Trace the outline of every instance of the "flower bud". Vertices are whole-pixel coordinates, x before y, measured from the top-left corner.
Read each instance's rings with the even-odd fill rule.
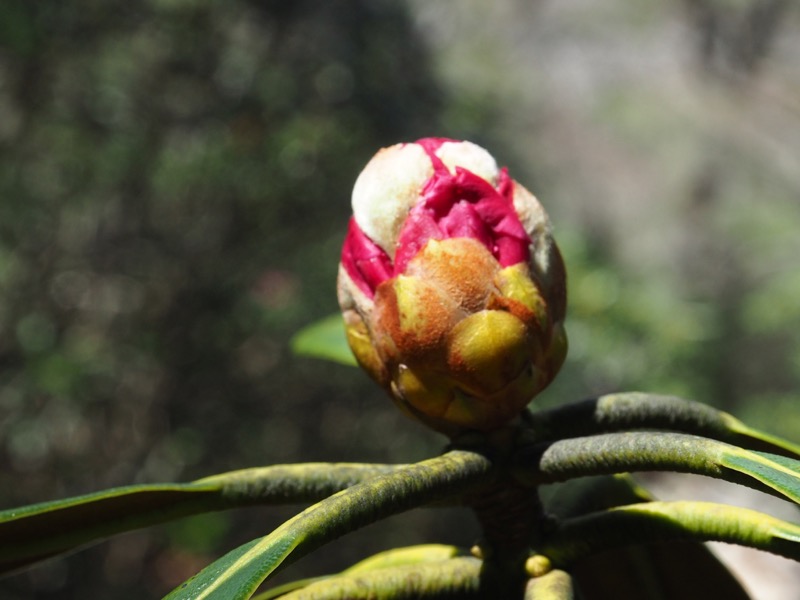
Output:
[[[548,385],[564,361],[567,344],[564,328],[566,290],[564,266],[543,207],[534,196],[499,167],[491,155],[475,143],[429,138],[380,150],[367,165],[355,183],[352,200],[354,214],[343,247],[338,280],[338,298],[344,317],[348,341],[359,364],[383,387],[406,413],[449,436],[468,429],[488,431],[501,427],[519,414],[532,397]]]

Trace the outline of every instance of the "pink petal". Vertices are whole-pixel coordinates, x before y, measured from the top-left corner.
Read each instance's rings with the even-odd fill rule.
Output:
[[[430,157],[439,159],[435,156],[435,152],[445,143],[450,142],[456,142],[458,141],[447,138],[428,137],[430,138],[423,138],[416,141],[415,143],[421,146]]]
[[[377,287],[381,282],[393,276],[393,268],[391,259],[385,251],[374,243],[360,228],[352,217],[351,218],[342,251],[341,261],[351,279],[368,297],[372,298]]]
[[[403,273],[408,263],[425,245],[429,239],[444,239],[446,236],[428,210],[422,204],[417,204],[410,212],[399,235],[397,247],[395,254],[395,274]]]
[[[528,262],[530,258],[529,242],[526,240],[522,240],[512,237],[501,237],[496,240],[493,253],[502,267],[512,266],[521,262]]]
[[[447,215],[439,221],[439,225],[447,238],[460,237],[466,237],[476,239],[489,248],[492,243],[492,232],[482,219],[474,204],[461,200],[455,204]]]
[[[422,199],[411,211],[401,231],[395,258],[395,273],[401,273],[410,259],[432,238],[440,239],[458,237],[466,237],[476,239],[489,249],[502,266],[508,266],[528,260],[530,240],[516,213],[513,204],[513,182],[505,170],[501,171],[500,181],[497,189],[484,179],[465,169],[457,167],[454,175],[445,170],[437,170],[423,188]]]
[[[394,260],[365,234],[352,219],[342,252],[342,263],[353,281],[370,299],[380,283],[404,271],[409,261],[427,244],[428,240],[465,237],[478,240],[489,249],[503,267],[528,261],[530,240],[513,206],[513,182],[505,168],[501,170],[497,188],[479,176],[461,167],[456,167],[452,174],[435,153],[445,143],[455,141],[445,138],[425,138],[415,142],[423,148],[431,160],[435,172],[423,188],[420,199],[410,211],[398,236]]]

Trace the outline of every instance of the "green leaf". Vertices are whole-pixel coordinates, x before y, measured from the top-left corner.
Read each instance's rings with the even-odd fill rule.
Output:
[[[456,557],[465,553],[456,546],[440,544],[425,544],[407,547],[395,548],[381,552],[362,560],[345,570],[345,574],[356,574],[378,569],[440,561]]]
[[[793,443],[749,427],[731,415],[703,404],[671,396],[634,392],[605,395],[533,413],[530,420],[539,440],[555,440],[603,433],[641,429],[658,429],[692,434],[721,441],[752,450],[768,452],[800,459],[800,445]]]
[[[546,512],[560,519],[570,518],[620,505],[639,503],[653,500],[653,497],[627,474],[621,474],[578,478],[561,483],[540,488],[540,495]]]
[[[513,460],[516,475],[522,480],[534,485],[564,481],[578,477],[640,471],[672,471],[704,475],[740,484],[800,503],[800,462],[785,457],[746,450],[718,441],[685,434],[657,432],[630,432],[604,434],[528,445],[519,447]]]
[[[282,504],[317,501],[354,484],[400,468],[393,465],[377,465],[313,463],[304,465],[286,465],[240,470],[203,479],[192,483],[140,485],[117,488],[71,498],[0,511],[0,575],[25,567],[42,560],[106,538],[112,535],[201,513],[255,504]]]
[[[255,596],[252,596],[252,600],[274,600],[285,596],[291,592],[303,589],[312,584],[329,579],[334,576],[330,575],[312,577],[289,582],[274,587],[259,593]]]
[[[216,487],[190,484],[123,487],[78,497],[3,511],[0,515],[0,574],[4,574],[112,535],[150,525],[159,524],[178,518],[220,508],[222,503]]]
[[[428,598],[456,597],[465,599],[474,598],[485,598],[485,594],[481,593],[481,561],[471,556],[463,556],[443,560],[414,563],[370,570],[352,574],[348,573],[314,584],[300,596],[306,598],[346,598],[350,600],[371,600],[379,598],[417,598],[421,600]]]
[[[171,600],[207,599],[222,600],[243,600],[250,597],[264,580],[289,559],[294,560],[331,540],[360,527],[405,510],[464,492],[485,479],[492,469],[492,463],[480,454],[463,451],[452,451],[439,457],[408,466],[386,475],[362,483],[340,492],[313,506],[286,522],[270,534],[238,548],[222,557],[170,593],[167,598]]]
[[[341,314],[335,314],[324,318],[304,328],[293,337],[291,344],[293,352],[299,355],[303,355],[351,366],[357,366],[357,362],[351,351],[346,338],[343,320]]]
[[[800,445],[762,431],[749,427],[734,417],[723,412],[729,429],[736,437],[730,440],[723,440],[748,449],[776,454],[793,458],[800,460]]]
[[[439,544],[426,544],[408,547],[396,548],[378,553],[363,560],[350,567],[337,575],[329,575],[295,581],[272,588],[255,596],[253,600],[272,600],[293,591],[342,575],[348,576],[359,575],[373,571],[413,565],[420,565],[426,563],[440,562],[465,554],[458,547]]]
[[[703,543],[687,542],[678,545],[672,542],[650,544],[607,549],[600,553],[585,556],[571,565],[570,571],[585,600],[600,600],[609,597],[619,600],[638,600],[644,597],[679,598],[683,600],[704,600],[715,597],[731,600],[748,600],[749,596],[731,572]],[[652,501],[652,497],[628,475],[581,478],[552,486],[545,486],[542,492],[546,510],[563,521],[614,507]]]
[[[525,590],[524,600],[571,600],[575,597],[573,579],[571,575],[561,570],[555,569],[541,576],[530,579]]]
[[[800,561],[800,526],[776,518],[753,510],[707,502],[677,501],[673,502],[652,502],[624,506],[563,521],[549,539],[544,542],[540,551],[557,565],[566,567],[587,556],[619,547],[667,541],[717,541],[741,545],[769,552],[791,559]]]
[[[481,568],[482,562],[475,557],[464,556],[441,560],[399,565],[355,573],[347,573],[310,583],[307,587],[290,591],[283,598],[290,600],[308,599],[312,598],[325,599],[370,600],[397,598],[416,599],[423,600],[427,598],[460,598],[465,600],[471,598],[487,598],[486,594],[482,587]]]
[[[724,466],[751,477],[770,487],[800,505],[800,461],[781,456],[765,453],[751,452],[737,448],[729,448],[723,453],[722,462]]]

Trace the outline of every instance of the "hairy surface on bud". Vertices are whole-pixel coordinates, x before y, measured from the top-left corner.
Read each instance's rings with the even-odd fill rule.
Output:
[[[411,144],[399,144],[379,151],[360,174],[353,189],[353,214],[342,251],[338,291],[350,345],[360,365],[383,386],[404,411],[443,433],[454,434],[466,429],[493,430],[514,419],[535,394],[548,385],[562,364],[567,349],[563,325],[566,300],[565,274],[562,259],[551,236],[549,220],[537,199],[502,170],[488,152],[473,143],[431,137]]]

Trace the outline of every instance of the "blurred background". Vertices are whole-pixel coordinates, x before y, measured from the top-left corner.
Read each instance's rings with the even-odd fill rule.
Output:
[[[542,407],[619,389],[671,393],[711,403],[776,434],[800,441],[800,9],[788,0],[687,0],[680,2],[499,1],[363,0],[151,0],[134,2],[0,0],[0,506],[4,508],[133,483],[187,480],[247,466],[306,461],[412,462],[439,452],[446,440],[405,419],[357,369],[291,356],[288,342],[294,331],[336,310],[335,276],[354,178],[378,147],[431,135],[469,139],[486,147],[541,199],[550,213],[570,273],[569,360],[559,378],[537,401]],[[127,535],[0,582],[3,599],[157,598],[229,548],[271,531],[297,507],[210,515]],[[440,541],[470,546],[478,532],[468,514],[418,510],[356,533],[293,566],[282,578],[333,571],[391,545]],[[787,560],[780,577],[800,577]]]

